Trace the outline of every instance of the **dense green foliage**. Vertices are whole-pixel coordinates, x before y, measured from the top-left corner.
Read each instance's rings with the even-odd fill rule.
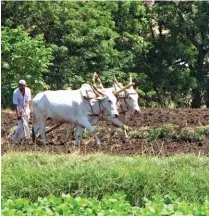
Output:
[[[12,216],[25,215],[75,215],[92,216],[96,215],[101,216],[129,216],[127,215],[153,216],[168,215],[166,216],[175,215],[189,215],[198,216],[200,215],[205,216],[209,214],[209,200],[205,198],[205,201],[202,205],[198,204],[190,204],[186,202],[180,202],[174,199],[169,196],[165,196],[163,199],[159,197],[154,197],[152,201],[146,199],[146,203],[144,208],[132,207],[128,201],[126,201],[124,194],[114,194],[110,196],[104,196],[100,202],[95,198],[79,198],[81,197],[74,198],[69,195],[62,195],[62,197],[58,197],[51,195],[45,198],[40,198],[34,203],[30,203],[29,199],[16,199],[14,200],[10,199],[4,202],[3,201],[2,212],[5,216],[8,215]]]
[[[39,197],[44,197],[53,194],[57,196],[61,196],[61,194],[71,194],[72,196],[93,197],[101,199],[105,195],[109,195],[123,191],[127,196],[127,200],[133,205],[143,205],[145,196],[150,200],[154,195],[162,197],[169,193],[174,193],[180,200],[184,200],[190,202],[203,202],[206,196],[209,195],[209,158],[205,157],[197,157],[190,155],[181,155],[168,158],[157,158],[137,156],[136,157],[110,156],[102,154],[98,154],[85,156],[72,155],[54,155],[39,153],[10,153],[3,156],[2,163],[2,197],[4,201],[10,198],[28,198],[34,201]]]
[[[2,44],[3,42],[2,51],[2,105],[5,106],[11,103],[12,90],[17,87],[17,81],[24,77],[28,81],[29,85],[32,85],[35,92],[45,89],[47,86],[43,79],[42,75],[48,71],[48,67],[52,58],[52,51],[50,48],[46,48],[43,38],[43,35],[39,35],[33,38],[30,37],[29,34],[20,27],[13,29],[6,27],[2,29]]]
[[[209,54],[209,3],[205,1],[177,2],[157,2],[152,6],[148,6],[139,1],[87,1],[71,2],[63,1],[51,2],[47,1],[43,2],[33,1],[34,2],[2,1],[2,87],[3,107],[9,106],[11,95],[19,78],[27,79],[30,87],[34,89],[35,93],[44,89],[65,89],[69,83],[73,83],[73,88],[79,88],[82,83],[89,82],[94,70],[98,73],[106,86],[111,86],[114,73],[120,81],[126,82],[128,73],[132,72],[135,79],[136,86],[140,95],[140,105],[153,106],[186,106],[199,107],[203,105],[209,106]]]

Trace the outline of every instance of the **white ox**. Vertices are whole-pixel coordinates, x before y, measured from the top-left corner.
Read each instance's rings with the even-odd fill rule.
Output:
[[[32,126],[33,141],[35,141],[35,137],[39,129],[42,139],[43,143],[46,144],[45,129],[46,122],[47,118],[50,118],[59,121],[59,122],[74,123],[83,127],[87,128],[95,138],[97,144],[99,144],[99,140],[93,126],[89,121],[89,115],[93,112],[91,111],[97,112],[100,110],[104,111],[106,114],[111,116],[112,121],[118,125],[116,126],[122,127],[123,123],[116,119],[118,113],[116,103],[117,102],[116,98],[111,91],[107,91],[104,93],[102,93],[97,89],[92,90],[91,86],[85,83],[80,89],[76,90],[69,90],[47,91],[43,92],[36,95],[33,100],[33,111],[35,118],[36,116],[37,123],[33,128]],[[88,92],[95,93],[101,96],[91,100],[91,106],[89,106],[89,102],[85,100],[83,96],[83,92]]]
[[[126,130],[125,126],[126,118],[126,113],[131,110],[135,112],[140,112],[140,108],[138,102],[138,95],[136,91],[134,89],[132,85],[129,89],[126,89],[118,95],[117,100],[117,109],[119,113],[119,115],[118,119],[124,124],[123,128],[122,141],[125,143],[128,136]],[[99,120],[110,120],[112,123],[110,135],[109,140],[108,142],[111,143],[112,142],[112,138],[115,132],[117,127],[119,126],[116,120],[111,117],[112,116],[107,115],[105,119],[100,119],[98,114],[98,116],[89,116],[89,121],[91,125],[95,125],[98,121]],[[80,139],[81,143],[82,141],[82,133],[84,128],[79,126],[73,125],[74,126],[71,125],[67,133],[66,139],[66,143],[68,141],[75,127],[76,127],[76,139],[75,144],[77,145]],[[118,83],[117,79],[115,79],[114,86],[110,88],[103,88],[104,92],[107,91],[117,92],[125,87],[122,86],[122,84]],[[130,76],[130,83],[132,83],[132,79]]]
[[[138,94],[133,87],[132,85],[129,89],[127,89],[119,94],[117,102],[117,106],[119,114],[118,119],[125,124],[126,122],[126,113],[130,111],[133,111],[134,113],[138,113],[140,112],[140,108],[138,102],[138,98],[139,98]],[[117,125],[118,124],[114,125],[114,121],[111,127],[111,130],[109,139],[109,143],[113,142],[112,141],[112,138],[116,130]],[[116,79],[114,86],[116,90],[117,91],[118,91],[123,88],[122,84],[118,83]],[[125,128],[124,127],[122,137],[122,141],[125,143],[128,136]],[[131,84],[132,83],[132,79],[130,79]],[[109,121],[109,118],[108,119]]]

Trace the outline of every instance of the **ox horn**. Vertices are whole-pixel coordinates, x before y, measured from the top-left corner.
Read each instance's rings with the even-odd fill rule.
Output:
[[[93,89],[98,95],[103,96],[104,96],[103,92],[99,90],[96,86],[95,79],[97,79],[98,76],[96,72],[95,71],[92,78],[93,84]]]
[[[113,78],[114,86],[117,82],[117,78],[116,80],[115,74]]]
[[[119,83],[114,74],[114,81],[117,85]]]
[[[96,72],[94,72],[92,80],[94,85],[96,82],[97,80],[101,89],[104,89],[104,87],[102,83],[100,78]]]
[[[95,83],[93,86],[93,88],[97,94],[102,95],[100,96],[104,96],[104,93],[96,87]]]
[[[122,89],[123,87],[118,81],[114,75],[114,81],[117,86]]]
[[[127,85],[121,89],[115,92],[114,93],[115,97],[116,96],[127,89],[134,85],[134,83],[131,83]]]
[[[130,72],[130,83],[132,83],[132,74]]]
[[[96,72],[95,71],[92,78],[93,84],[95,84],[95,80],[97,76],[98,76]]]

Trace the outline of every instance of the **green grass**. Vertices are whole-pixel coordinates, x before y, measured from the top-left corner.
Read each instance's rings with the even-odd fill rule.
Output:
[[[190,215],[205,216],[209,214],[209,201],[206,197],[204,203],[200,204],[195,204],[197,203],[190,204],[187,202],[179,202],[179,200],[167,195],[163,198],[159,197],[154,197],[151,201],[146,199],[145,200],[145,206],[141,208],[131,206],[129,202],[126,200],[126,196],[123,194],[114,194],[110,196],[105,196],[100,200],[93,198],[82,198],[78,197],[74,198],[69,195],[62,195],[61,197],[57,197],[53,195],[43,198],[39,198],[36,202],[32,203],[27,199],[16,199],[14,200],[10,199],[3,203],[2,207],[2,211],[3,215],[18,216],[27,215],[75,215],[92,216],[96,215],[105,216],[125,216],[129,215],[133,216],[135,215],[148,216],[167,215],[165,216],[176,215]]]
[[[206,195],[209,195],[209,158],[205,157],[198,157],[191,155],[182,155],[166,158],[157,158],[141,156],[130,157],[120,156],[111,156],[103,154],[97,154],[85,156],[71,155],[55,155],[40,153],[9,153],[4,156],[2,160],[2,198],[4,199],[24,197],[34,201],[39,197],[44,197],[50,194],[60,196],[62,193],[74,196],[81,196],[101,198],[105,195],[123,191],[132,205],[141,205],[144,203],[143,198],[146,197],[149,199],[154,195],[163,196],[169,192],[175,193],[180,199],[195,202],[199,202],[203,201]]]

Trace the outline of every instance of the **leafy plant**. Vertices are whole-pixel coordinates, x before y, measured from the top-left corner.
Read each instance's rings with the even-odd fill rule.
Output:
[[[156,128],[152,130],[151,129],[149,133],[148,133],[146,137],[149,140],[147,141],[152,141],[158,139],[171,139],[174,133],[174,129],[175,129],[173,125],[169,124],[166,124],[161,127]]]
[[[141,139],[146,138],[149,132],[148,132],[144,130],[133,130],[131,131],[130,131],[128,135],[130,139],[131,138],[136,139]]]
[[[197,216],[202,215],[206,216],[209,212],[209,201],[207,197],[206,197],[204,202],[200,205],[195,203],[190,203],[183,201],[179,201],[179,199],[175,197],[176,198],[174,198],[169,195],[167,195],[163,197],[165,198],[158,197],[160,196],[156,196],[151,200],[145,199],[146,204],[144,208],[140,209],[140,215],[158,216],[165,215],[169,216],[180,215],[192,215]]]
[[[196,128],[196,132],[201,135],[205,135],[205,136],[209,137],[209,125],[205,125],[207,126],[201,126]]]
[[[49,195],[48,197],[44,198],[39,198],[35,203],[31,203],[28,199],[10,199],[4,202],[2,208],[3,206],[2,213],[5,215],[38,215],[82,215],[86,216],[101,215],[99,216],[106,215],[138,215],[139,213],[139,207],[132,207],[129,202],[125,200],[125,195],[121,194],[114,194],[110,196],[104,196],[102,200],[99,200],[95,198],[84,198],[78,197],[74,198],[69,195],[62,195],[61,197],[57,197],[53,195]]]
[[[176,136],[176,138],[174,139],[179,140],[185,140],[190,141],[199,142],[203,141],[204,137],[203,133],[197,132],[196,133],[194,129],[189,127],[186,127],[182,129],[180,134]]]
[[[134,207],[130,205],[126,198],[125,194],[121,193],[120,194],[106,195],[100,200],[93,198],[84,198],[78,197],[74,198],[69,195],[62,195],[61,197],[57,197],[53,195],[43,198],[39,198],[36,202],[32,203],[27,199],[11,199],[3,201],[2,210],[3,215],[8,215],[12,216],[21,215],[81,215],[92,216],[96,215],[101,216],[114,216],[119,215],[124,216],[128,215],[137,216],[158,216],[165,215],[169,216],[178,215],[192,215],[196,216],[200,215],[204,216],[208,215],[209,211],[209,201],[206,196],[204,203],[200,204],[191,204],[184,201],[180,201],[176,198],[167,195],[162,198],[158,196],[153,197],[151,200],[145,199],[145,207]]]

